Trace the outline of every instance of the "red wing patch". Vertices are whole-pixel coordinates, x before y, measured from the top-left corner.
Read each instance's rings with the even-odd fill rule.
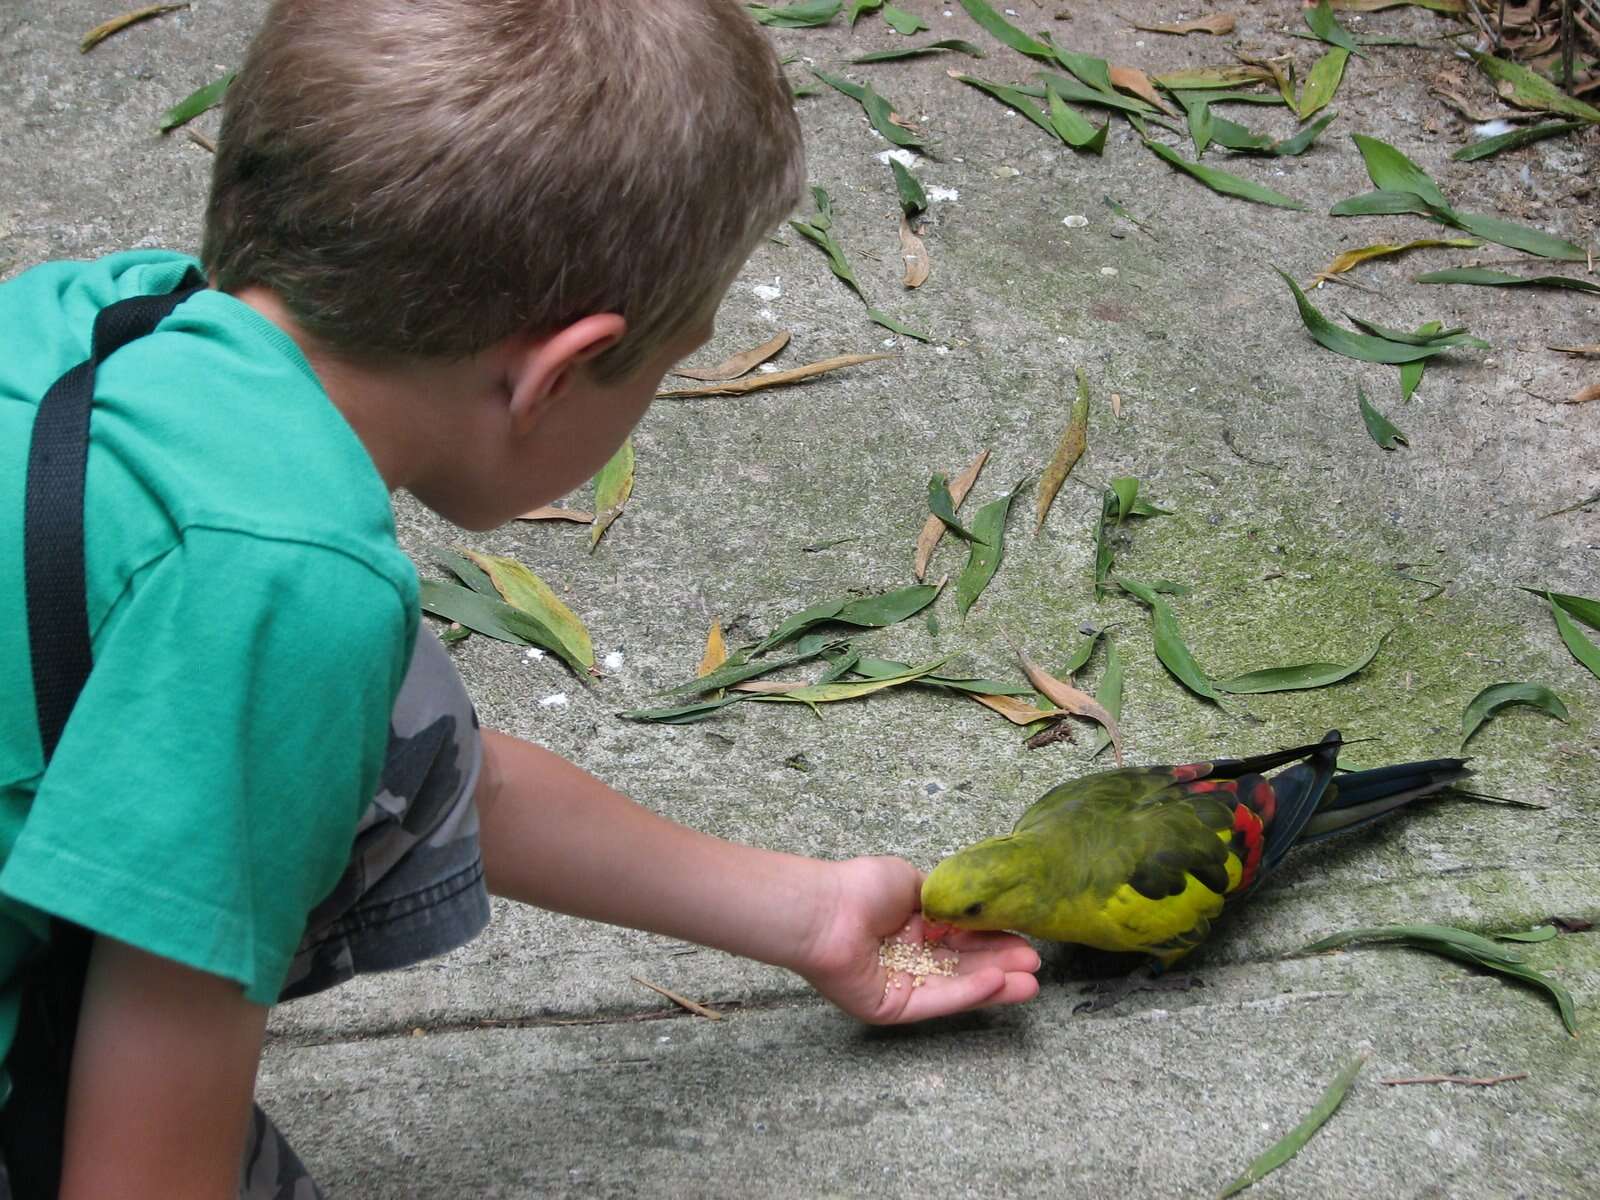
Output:
[[[1272,783],[1265,779],[1258,779],[1249,791],[1249,802],[1259,816],[1263,826],[1270,826],[1275,818],[1276,798]]]
[[[1257,875],[1263,848],[1263,820],[1245,804],[1235,806],[1233,827],[1236,835],[1235,844],[1242,843],[1241,861],[1242,865],[1241,875],[1237,891],[1241,891],[1251,886]]]
[[[1202,780],[1189,783],[1181,789],[1187,795],[1207,794],[1217,792],[1236,794],[1238,789],[1238,783],[1234,780]]]
[[[1214,764],[1210,762],[1197,763],[1175,766],[1170,768],[1174,781],[1181,784],[1208,776],[1213,769]]]

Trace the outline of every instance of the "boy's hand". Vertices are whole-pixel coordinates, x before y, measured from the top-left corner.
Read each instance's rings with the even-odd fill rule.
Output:
[[[954,973],[920,976],[920,984],[903,971],[892,971],[880,963],[880,948],[888,937],[921,948],[926,928],[919,910],[922,873],[906,861],[895,858],[860,858],[833,865],[836,887],[832,904],[824,906],[803,962],[794,967],[822,995],[851,1016],[873,1024],[906,1023],[983,1007],[1028,1001],[1037,994],[1038,955],[1024,938],[1008,933],[953,931],[942,942],[953,955],[928,947],[936,958],[954,959]]]

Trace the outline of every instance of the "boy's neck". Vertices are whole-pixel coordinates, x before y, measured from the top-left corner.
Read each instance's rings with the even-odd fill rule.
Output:
[[[299,325],[278,296],[266,287],[248,286],[233,295],[285,332],[298,346],[332,402],[362,442],[389,491],[411,487],[430,472],[431,465],[452,454],[452,429],[462,431],[473,399],[481,399],[497,380],[490,364],[474,359],[442,363],[430,360],[406,359],[391,365],[364,364],[333,352]]]

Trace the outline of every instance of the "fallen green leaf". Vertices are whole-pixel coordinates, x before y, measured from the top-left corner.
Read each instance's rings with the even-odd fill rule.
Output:
[[[199,88],[164,112],[159,119],[159,129],[161,133],[166,133],[185,124],[220,103],[236,74],[231,71],[218,79]]]
[[[928,486],[928,498],[929,510],[943,522],[948,530],[965,540],[972,541],[974,535],[958,522],[954,510],[954,501],[949,489],[948,478],[945,473],[941,472],[931,476]]]
[[[741,651],[711,672],[665,690],[667,695],[691,695],[720,690],[745,681],[812,661],[829,650],[841,648],[842,643],[832,642],[819,634],[797,641],[792,655],[782,659],[762,659],[751,663],[748,653]]]
[[[1408,437],[1373,406],[1358,384],[1358,399],[1361,414],[1368,433],[1380,448],[1391,451],[1397,448],[1397,443],[1409,444]]]
[[[1330,110],[1317,120],[1294,135],[1274,143],[1270,148],[1270,152],[1277,156],[1297,156],[1308,150],[1320,135],[1337,116],[1337,111]]]
[[[1522,682],[1506,682],[1484,688],[1467,706],[1463,714],[1461,743],[1463,748],[1479,727],[1494,713],[1506,705],[1523,704],[1537,707],[1564,722],[1569,719],[1569,714],[1563,702],[1552,690],[1541,685]]]
[[[704,720],[718,710],[731,704],[752,699],[753,693],[733,693],[723,697],[676,706],[620,711],[617,716],[627,719],[664,724],[686,724]]]
[[[561,658],[581,679],[589,679],[587,667],[573,656],[561,638],[537,618],[510,605],[463,586],[432,580],[423,580],[420,585],[421,607],[425,611],[458,623],[474,632],[513,644],[539,646]]]
[[[1108,636],[1106,640],[1106,665],[1095,694],[1095,700],[1116,720],[1120,720],[1122,709],[1124,674],[1122,660],[1114,640]],[[1089,752],[1089,758],[1094,760],[1112,741],[1109,733],[1102,727],[1096,742]]]
[[[853,0],[848,15],[848,22],[853,27],[860,16],[868,12],[877,11],[883,7],[885,0]]]
[[[1369,58],[1361,51],[1359,42],[1337,20],[1327,0],[1320,0],[1315,8],[1302,10],[1306,25],[1317,38],[1330,45],[1341,48],[1364,59]]]
[[[1068,106],[1054,89],[1046,85],[1050,124],[1056,134],[1066,144],[1076,149],[1102,155],[1110,121],[1098,127]]]
[[[874,322],[897,333],[925,342],[932,340],[929,336],[910,329],[878,309],[872,307],[841,247],[831,233],[832,217],[831,198],[826,190],[820,187],[813,187],[812,191],[818,212],[811,222],[789,220],[790,227],[821,248],[827,256],[831,272],[851,289],[866,307],[866,315]]]
[[[1054,59],[1052,48],[1026,34],[1006,20],[1001,14],[983,0],[960,0],[961,5],[972,19],[987,32],[1003,44],[1028,56],[1049,61]]]
[[[1197,89],[1225,89],[1272,80],[1271,72],[1265,68],[1248,65],[1229,65],[1220,67],[1208,67],[1181,69],[1153,77],[1153,82],[1164,89],[1174,92]]]
[[[1551,940],[1557,937],[1559,932],[1555,926],[1550,924],[1545,924],[1523,931],[1514,931],[1494,934],[1496,940],[1529,943],[1538,943]]]
[[[511,606],[529,615],[550,631],[562,645],[561,658],[570,663],[576,662],[583,669],[592,670],[595,664],[595,656],[590,635],[581,621],[544,581],[525,565],[512,558],[469,551],[465,555],[485,572],[502,599]]]
[[[1197,695],[1220,704],[1220,697],[1208,677],[1195,660],[1184,640],[1176,617],[1172,609],[1150,585],[1116,576],[1115,582],[1150,608],[1157,657],[1178,680]]]
[[[986,58],[984,50],[970,42],[959,39],[945,39],[918,46],[903,47],[860,55],[849,60],[853,64],[865,64],[906,59],[945,52],[957,52],[975,58]]]
[[[1361,1054],[1349,1060],[1326,1089],[1306,1117],[1287,1135],[1255,1160],[1219,1194],[1218,1200],[1223,1200],[1251,1186],[1266,1175],[1284,1164],[1304,1147],[1321,1126],[1334,1114],[1365,1064],[1367,1055]]]
[[[595,517],[590,527],[591,553],[612,523],[620,516],[634,487],[635,453],[630,436],[596,476]]]
[[[943,659],[925,666],[914,668],[899,675],[872,679],[803,685],[787,692],[753,695],[754,699],[765,702],[793,702],[804,703],[816,710],[816,704],[855,699],[889,688],[916,681],[937,671],[949,659]]]
[[[868,85],[861,85],[813,67],[812,72],[818,79],[861,104],[873,128],[883,137],[894,145],[909,149],[921,149],[923,144],[915,135],[893,121],[895,111],[893,105]]]
[[[1005,525],[1011,504],[1026,482],[1022,480],[1001,496],[980,508],[972,522],[969,558],[958,579],[956,589],[958,611],[965,616],[993,578],[1003,558]]]
[[[1274,267],[1293,293],[1303,323],[1315,341],[1336,353],[1362,361],[1395,364],[1429,357],[1449,350],[1452,346],[1435,344],[1414,346],[1371,335],[1352,332],[1334,324],[1312,305],[1294,279],[1280,269]]]
[[[1431,177],[1394,146],[1367,135],[1353,134],[1352,139],[1362,156],[1373,184],[1380,190],[1406,192],[1416,195],[1427,205],[1447,215],[1453,211],[1445,197]]]
[[[930,28],[928,24],[918,16],[890,4],[886,4],[881,11],[886,22],[899,34],[909,36]]]
[[[1570,992],[1557,981],[1527,966],[1523,958],[1491,940],[1465,930],[1430,924],[1388,926],[1351,930],[1322,939],[1303,948],[1300,953],[1314,953],[1342,947],[1357,942],[1382,942],[1395,943],[1446,955],[1533,985],[1544,990],[1554,1000],[1566,1030],[1574,1037],[1578,1036],[1575,1008]]]
[[[1547,258],[1563,261],[1585,262],[1589,256],[1585,250],[1571,242],[1541,230],[1490,216],[1456,211],[1455,223],[1461,228],[1485,240]]]
[[[751,656],[760,656],[775,646],[820,623],[833,622],[869,628],[883,627],[903,620],[924,608],[935,598],[939,589],[932,585],[921,584],[895,590],[887,593],[846,601],[826,601],[809,607],[787,618],[751,650]]]
[[[1437,216],[1416,194],[1404,191],[1379,190],[1352,197],[1337,203],[1329,210],[1331,216],[1361,216],[1415,214],[1425,216]]]
[[[1096,92],[1102,95],[1116,94],[1116,90],[1111,81],[1109,63],[1105,59],[1089,54],[1067,50],[1050,43],[1050,50],[1055,60],[1073,76]]]
[[[1600,284],[1584,279],[1555,275],[1521,276],[1481,267],[1448,269],[1415,276],[1415,282],[1429,284],[1466,284],[1484,286],[1563,288],[1600,295]]]
[[[1587,638],[1553,597],[1549,597],[1558,632],[1574,657],[1594,675],[1600,679],[1600,648]]]
[[[977,695],[1025,696],[1033,694],[1033,688],[1020,684],[1012,684],[976,677],[962,677],[931,674],[916,679],[917,684]],[[908,663],[862,656],[852,669],[852,673],[871,679],[876,679],[903,674],[914,670]]]
[[[1212,684],[1218,691],[1233,694],[1253,694],[1319,688],[1347,679],[1365,668],[1377,655],[1388,636],[1386,632],[1365,656],[1354,664],[1308,663],[1293,666],[1263,669],[1243,674],[1224,681],[1216,681]]]
[[[1520,107],[1566,114],[1588,123],[1600,123],[1600,110],[1562,91],[1551,81],[1522,65],[1481,52],[1468,51],[1482,71],[1496,82],[1499,95]]]
[[[1544,139],[1565,134],[1585,127],[1585,121],[1565,121],[1545,122],[1473,142],[1458,149],[1451,157],[1457,161],[1477,161],[1510,149],[1519,148]]]
[[[1565,610],[1572,616],[1592,628],[1600,629],[1600,601],[1581,596],[1554,592],[1547,589],[1530,587],[1523,587],[1520,589],[1535,595],[1547,598],[1555,605]]]
[[[1392,342],[1412,346],[1439,347],[1468,346],[1480,349],[1490,349],[1490,344],[1469,334],[1464,327],[1439,328],[1439,322],[1428,322],[1414,331],[1406,331],[1390,327],[1352,313],[1347,310],[1345,314],[1352,323],[1368,333]]]
[[[831,22],[842,8],[842,0],[798,0],[798,2],[783,6],[772,6],[756,3],[746,4],[752,16],[758,23],[769,26],[788,28],[799,28],[823,26]]]
[[[1043,98],[1046,88],[1052,89],[1065,101],[1105,107],[1136,115],[1150,115],[1157,111],[1148,103],[1136,97],[1116,92],[1104,92],[1084,84],[1076,78],[1042,71],[1039,76],[1043,83],[1039,86],[1018,86],[1016,90],[1022,94]]]
[[[1419,385],[1424,375],[1426,360],[1417,360],[1410,363],[1400,364],[1399,368],[1402,397],[1402,402],[1408,402]],[[1431,321],[1420,325],[1415,332],[1417,336],[1427,336],[1437,334],[1441,328],[1441,322]]]
[[[959,73],[954,73],[953,78],[985,92],[1011,107],[1052,136],[1060,137],[1047,115],[1031,102],[1029,92],[1023,89],[995,83]]]
[[[889,162],[896,184],[903,213],[909,218],[926,211],[928,204],[926,193],[919,180],[902,164],[896,159],[890,158]]]
[[[471,590],[494,599],[499,599],[499,593],[493,581],[478,565],[463,555],[448,547],[436,545],[430,548],[433,557]]]
[[[1144,143],[1151,151],[1174,167],[1190,175],[1217,192],[1273,206],[1303,211],[1307,207],[1303,202],[1236,175],[1198,163],[1190,163],[1165,145],[1146,139]]]
[[[1303,121],[1329,104],[1340,87],[1350,51],[1335,46],[1320,57],[1308,74],[1296,107],[1298,118]]]

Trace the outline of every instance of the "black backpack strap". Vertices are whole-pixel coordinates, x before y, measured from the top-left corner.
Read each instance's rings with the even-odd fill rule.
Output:
[[[24,556],[30,654],[40,737],[47,767],[92,666],[84,551],[84,487],[96,367],[120,347],[149,332],[205,282],[192,267],[171,294],[127,298],[101,309],[94,323],[90,357],[61,376],[43,397],[36,414],[30,443],[25,496]],[[77,926],[55,920],[49,953],[24,976],[22,1009],[12,1048],[3,1065],[13,1084],[11,1097],[0,1111],[0,1142],[14,1200],[52,1200],[58,1193],[71,1056],[92,936]]]
[[[150,332],[203,282],[191,267],[174,293],[134,297],[113,303],[99,312],[94,323],[91,356],[61,376],[41,400],[32,429],[26,480],[24,550],[29,639],[36,707],[45,763],[49,761],[92,664],[87,612],[83,522],[84,484],[96,366],[128,342]]]

